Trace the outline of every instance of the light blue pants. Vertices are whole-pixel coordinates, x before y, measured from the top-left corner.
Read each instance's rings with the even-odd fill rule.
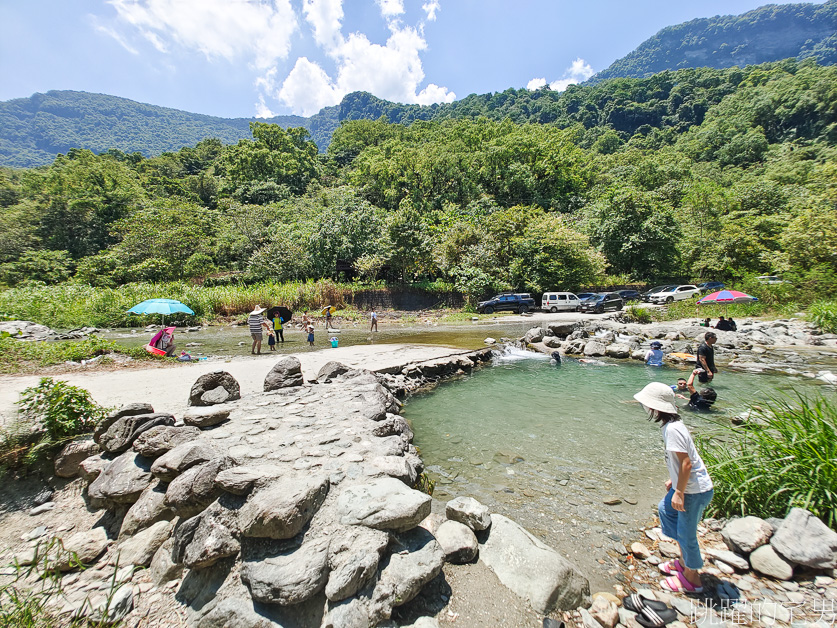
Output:
[[[685,512],[675,510],[672,506],[671,501],[675,491],[671,489],[659,504],[658,509],[662,530],[665,535],[678,541],[682,554],[684,566],[690,569],[700,569],[703,565],[697,535],[697,525],[701,521],[703,512],[706,507],[711,501],[714,493],[713,489],[703,493],[684,494],[684,501]]]

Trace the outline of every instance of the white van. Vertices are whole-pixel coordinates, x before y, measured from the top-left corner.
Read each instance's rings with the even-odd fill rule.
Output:
[[[568,292],[548,292],[543,294],[541,309],[547,311],[554,313],[560,311],[578,311],[581,305],[581,301],[575,294]]]

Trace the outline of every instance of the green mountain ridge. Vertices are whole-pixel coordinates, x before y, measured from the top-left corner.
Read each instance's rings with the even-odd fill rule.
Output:
[[[592,83],[612,78],[643,78],[662,71],[706,66],[718,69],[765,63],[793,57],[801,60],[812,58],[822,65],[837,64],[837,0],[829,0],[822,4],[802,4],[766,5],[740,15],[729,15],[697,19],[664,28],[641,44],[633,51],[590,79]]]

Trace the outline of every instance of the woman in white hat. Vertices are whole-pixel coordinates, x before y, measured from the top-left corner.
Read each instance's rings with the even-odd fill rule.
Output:
[[[265,320],[262,313],[266,310],[259,305],[258,304],[248,317],[248,326],[253,342],[251,350],[251,354],[260,354],[260,351],[263,338],[262,326]]]
[[[667,493],[658,507],[662,530],[664,534],[678,541],[682,557],[659,565],[660,570],[668,576],[661,583],[662,588],[669,591],[699,593],[702,589],[699,571],[703,564],[697,536],[697,526],[701,519],[704,510],[713,497],[713,484],[705,465],[696,449],[689,430],[680,419],[675,402],[675,392],[665,383],[652,382],[633,397],[642,404],[651,420],[662,424],[662,434],[665,445],[665,456],[670,478],[666,483]]]

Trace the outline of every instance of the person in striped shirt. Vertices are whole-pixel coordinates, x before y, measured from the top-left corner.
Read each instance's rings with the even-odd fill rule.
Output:
[[[263,337],[262,325],[265,320],[263,314],[266,308],[262,308],[259,304],[250,314],[248,318],[248,326],[253,342],[251,350],[251,354],[260,354]]]

